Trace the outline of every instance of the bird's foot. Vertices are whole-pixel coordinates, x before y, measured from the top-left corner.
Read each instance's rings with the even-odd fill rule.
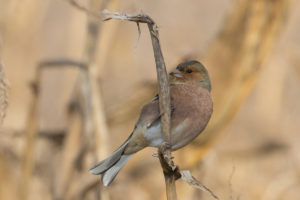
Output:
[[[177,167],[174,163],[173,160],[174,157],[172,157],[171,152],[171,145],[169,143],[165,142],[164,143],[163,142],[159,148],[159,156],[163,158],[163,161],[169,166],[167,167],[173,171],[175,171]]]

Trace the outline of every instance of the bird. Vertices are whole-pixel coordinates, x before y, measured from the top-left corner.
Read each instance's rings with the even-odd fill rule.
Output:
[[[213,102],[210,94],[211,90],[211,81],[207,69],[199,62],[195,60],[188,61],[178,65],[175,70],[170,73],[168,78],[169,82],[171,105],[170,137],[171,139],[170,146],[172,151],[177,150],[187,145],[199,135],[206,127],[211,117],[213,110]],[[104,186],[108,186],[114,179],[121,169],[134,154],[146,147],[158,147],[165,142],[162,131],[162,127],[160,119],[159,101],[159,97],[157,94],[151,101],[142,107],[139,118],[137,121],[131,134],[125,142],[115,151],[108,157],[93,167],[89,171],[90,173],[96,175],[102,174],[102,182]]]

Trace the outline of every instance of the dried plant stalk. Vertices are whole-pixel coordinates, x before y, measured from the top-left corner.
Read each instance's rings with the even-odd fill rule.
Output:
[[[159,156],[161,164],[164,174],[166,186],[167,199],[173,200],[177,199],[175,182],[177,169],[172,160],[170,145],[171,144],[170,129],[170,117],[171,113],[170,100],[170,93],[167,73],[164,60],[160,46],[158,27],[154,21],[148,15],[144,14],[133,15],[129,14],[125,14],[123,15],[117,12],[107,11],[109,10],[104,10],[103,13],[110,16],[104,19],[106,21],[112,19],[131,21],[136,22],[139,28],[139,23],[147,23],[151,38],[154,54],[156,65],[158,85],[159,103],[160,110],[161,116],[162,130],[164,137],[165,142],[159,149]]]
[[[85,114],[86,118],[86,124],[92,124],[92,128],[86,127],[87,132],[94,131],[94,135],[89,138],[95,138],[96,148],[95,160],[101,159],[106,155],[107,147],[107,140],[108,130],[105,117],[99,86],[97,79],[99,67],[94,64],[95,60],[95,56],[97,51],[97,45],[99,37],[100,25],[99,19],[91,17],[88,18],[87,33],[87,40],[84,51],[84,55],[83,59],[89,64],[87,71],[81,71],[80,80],[81,78],[81,84],[83,84],[82,91],[84,94],[86,107],[85,107],[84,111],[89,112]],[[99,11],[107,5],[108,1],[94,0],[90,0],[89,5],[89,10],[88,15],[93,10]]]
[[[20,181],[20,193],[19,197],[23,199],[27,199],[29,194],[28,192],[30,189],[30,183],[34,166],[34,156],[38,130],[38,105],[42,72],[45,68],[68,67],[66,66],[75,67],[86,69],[86,65],[83,63],[65,58],[61,58],[59,59],[51,60],[47,60],[40,63],[39,64],[36,71],[36,77],[32,85],[32,91],[33,95],[29,109],[27,126],[26,130],[25,149],[24,161],[23,165],[22,170],[23,177],[21,177],[22,181]],[[70,168],[70,163],[73,164],[74,162],[74,154],[76,154],[76,150],[78,145],[74,144],[74,138],[78,140],[78,135],[73,130],[72,134],[69,134],[67,138],[67,145],[64,146],[63,155],[64,161],[60,167],[58,179],[57,183],[54,188],[54,196],[57,198],[61,198],[65,193],[67,189],[68,185],[68,181],[72,172]],[[80,121],[76,121],[76,126],[80,126]],[[81,133],[81,130],[78,132]]]
[[[22,174],[20,178],[19,193],[19,198],[24,200],[28,199],[29,192],[32,175],[33,170],[35,161],[34,156],[35,149],[38,130],[38,109],[39,91],[41,76],[41,72],[40,68],[38,68],[36,73],[36,77],[34,82],[32,84],[32,99],[29,108],[26,126],[25,135],[26,133],[25,142],[25,146],[24,157],[23,155],[24,160],[22,166]]]
[[[85,12],[89,15],[87,25],[87,37],[85,47],[83,53],[83,60],[88,63],[87,70],[80,70],[77,86],[80,90],[82,98],[82,112],[83,116],[84,128],[83,126],[84,134],[83,140],[84,145],[89,144],[89,146],[93,146],[95,151],[92,153],[94,162],[103,158],[107,153],[107,141],[108,129],[106,123],[105,113],[103,108],[101,95],[100,93],[99,84],[97,80],[98,72],[98,66],[94,64],[97,50],[99,35],[101,24],[97,16],[97,12],[102,10],[102,8],[107,6],[108,0],[90,0],[88,8],[81,6],[74,0],[68,0],[74,6]],[[101,190],[101,199],[105,200],[109,198],[108,194],[105,190]]]
[[[69,188],[71,184],[72,179],[72,175],[74,172],[74,166],[77,156],[79,148],[80,149],[82,134],[82,117],[79,111],[79,109],[77,105],[77,109],[73,109],[70,114],[69,118],[69,122],[70,126],[65,139],[62,152],[62,161],[63,161],[57,172],[57,180],[55,185],[54,186],[55,188],[54,199],[69,199],[65,197],[67,197]]]

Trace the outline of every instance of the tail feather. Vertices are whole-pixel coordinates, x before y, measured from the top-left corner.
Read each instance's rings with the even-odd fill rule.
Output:
[[[125,148],[129,141],[129,138],[122,146],[117,149],[114,153],[104,160],[97,164],[89,170],[89,172],[95,175],[98,175],[103,173],[109,169],[116,163],[119,161],[122,155]]]
[[[122,155],[120,159],[112,166],[106,171],[104,173],[102,177],[102,182],[104,186],[108,186],[114,179],[123,166],[124,166],[131,157],[134,154],[129,154],[131,155]]]

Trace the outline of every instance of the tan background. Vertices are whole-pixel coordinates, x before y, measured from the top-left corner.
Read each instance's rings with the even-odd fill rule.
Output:
[[[222,132],[221,136],[201,161],[196,164],[192,170],[193,174],[222,199],[280,199],[291,200],[299,198],[300,142],[300,103],[300,39],[299,35],[300,25],[300,2],[291,0],[286,18],[280,30],[270,54],[263,63],[253,90],[240,108],[232,122]],[[24,130],[26,126],[28,109],[31,101],[29,83],[33,80],[37,63],[45,59],[68,57],[78,60],[82,58],[86,29],[86,15],[63,0],[10,0],[0,0],[0,59],[3,64],[9,84],[9,104],[6,117],[2,126],[0,136],[0,199],[19,199],[16,190],[19,181],[22,177],[20,163],[24,149]],[[149,34],[146,26],[142,24],[140,40],[135,23],[112,21],[103,24],[96,61],[100,68],[99,78],[103,101],[109,129],[109,141],[108,152],[112,151],[126,139],[134,125],[140,106],[155,93],[156,71]],[[209,64],[206,56],[224,24],[226,17],[237,5],[245,1],[213,0],[199,1],[195,0],[187,1],[129,0],[114,4],[115,9],[133,13],[144,12],[153,17],[159,25],[161,44],[168,70],[172,70],[181,61],[187,57],[200,60],[205,64]],[[159,199],[164,197],[164,182],[157,159],[150,156],[155,149],[148,149],[135,156],[120,173],[112,185],[107,190],[111,199]],[[76,79],[77,71],[68,69],[48,69],[42,73],[41,94],[39,108],[40,118],[39,127],[41,131],[56,131],[65,130],[67,126],[66,105],[69,101]],[[53,181],[49,176],[39,172],[51,162],[54,174],[59,170],[60,156],[53,158],[47,155],[60,154],[61,146],[50,143],[44,137],[38,140],[35,156],[37,161],[29,194],[31,199],[51,199]],[[187,186],[180,180],[177,185],[178,199],[210,199],[211,197]],[[194,157],[185,150],[185,154],[175,153],[176,163],[184,168],[185,164],[183,157]],[[211,65],[206,65],[211,74],[213,90],[218,87],[218,81],[214,75],[215,70]],[[133,112],[125,111],[125,115],[118,111],[120,106],[126,106],[129,101],[128,108],[134,108]],[[224,95],[227,85],[222,85]],[[81,4],[86,6],[86,2],[81,0]],[[215,61],[220,58],[215,54]],[[47,150],[44,145],[50,145]],[[55,153],[49,154],[49,149]]]

